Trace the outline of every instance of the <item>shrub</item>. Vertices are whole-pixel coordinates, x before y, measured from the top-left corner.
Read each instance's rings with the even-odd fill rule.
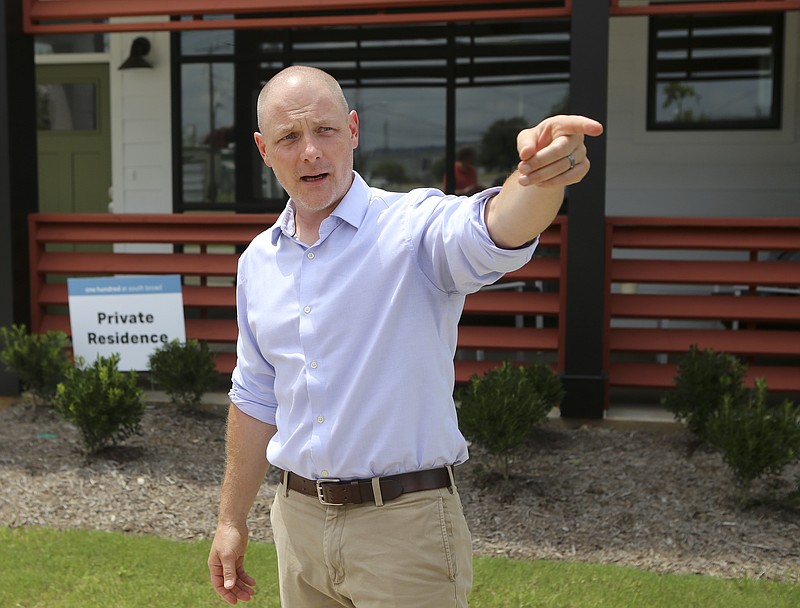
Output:
[[[546,418],[551,409],[559,404],[565,392],[558,376],[545,364],[539,363],[522,367],[505,362],[502,366],[486,373],[483,377],[473,376],[468,386],[460,391],[459,425],[466,438],[486,448],[489,453],[501,460],[503,478],[508,479],[511,453],[529,439],[532,433]]]
[[[662,405],[678,419],[687,423],[688,429],[704,441],[707,422],[712,415],[719,410],[725,397],[729,396],[732,404],[737,404],[746,399],[748,391],[744,383],[746,367],[738,358],[726,353],[718,353],[711,349],[699,350],[696,345],[692,345],[689,353],[679,362],[675,379],[675,389],[667,393],[662,399]]]
[[[767,402],[767,383],[762,379],[757,379],[755,387],[746,401],[737,403],[730,395],[725,396],[719,411],[712,415],[707,422],[706,434],[708,443],[721,451],[724,459],[742,488],[748,489],[752,481],[765,474],[780,474],[785,466],[797,458],[800,453],[800,408],[787,399],[778,406],[770,406]]]
[[[83,361],[78,359],[76,367],[69,369],[63,382],[58,385],[55,400],[56,411],[79,429],[87,453],[95,453],[105,446],[118,444],[139,431],[145,407],[143,391],[137,387],[136,372],[121,373],[117,367],[119,356],[115,354],[110,357],[98,357],[91,366],[83,367]]]
[[[190,340],[184,343],[174,340],[156,350],[149,358],[149,365],[152,380],[164,389],[173,404],[182,409],[188,409],[196,405],[205,393],[211,389],[218,378],[214,361],[214,357],[206,343]]]
[[[71,366],[68,352],[69,340],[66,334],[60,331],[49,331],[43,334],[28,334],[25,325],[14,325],[10,328],[0,328],[0,341],[3,346],[0,352],[0,360],[8,369],[18,375],[24,390],[31,398],[34,405],[52,403],[58,383],[62,381]]]

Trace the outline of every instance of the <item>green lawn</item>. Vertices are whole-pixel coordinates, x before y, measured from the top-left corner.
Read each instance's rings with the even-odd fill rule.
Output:
[[[209,542],[185,543],[158,538],[89,531],[56,531],[40,528],[0,529],[0,606],[12,608],[89,608],[113,606],[117,608],[159,608],[227,606],[210,588],[205,564]],[[624,567],[545,561],[514,561],[502,558],[476,558],[475,563],[475,582],[470,604],[471,608],[575,607],[590,608],[656,607],[788,608],[800,606],[800,586],[766,581],[740,580],[735,581],[690,575],[659,575]],[[247,606],[278,608],[275,555],[272,545],[252,543],[248,550],[247,568],[259,583],[257,596]]]

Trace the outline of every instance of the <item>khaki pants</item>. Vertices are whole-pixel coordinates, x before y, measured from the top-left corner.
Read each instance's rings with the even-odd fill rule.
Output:
[[[337,608],[342,606],[360,608],[465,608],[472,581],[471,537],[464,518],[458,493],[445,488],[405,494],[379,507],[372,504],[336,506],[324,506],[316,498],[289,491],[281,483],[277,490],[271,513],[272,528],[277,550],[281,601],[283,608]]]

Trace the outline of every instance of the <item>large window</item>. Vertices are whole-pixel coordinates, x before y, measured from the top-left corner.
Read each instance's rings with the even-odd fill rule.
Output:
[[[648,128],[653,129],[767,129],[780,127],[783,38],[783,14],[716,15],[660,16],[650,17]]]
[[[255,109],[257,95],[265,82],[286,65],[301,64],[323,68],[340,81],[350,106],[359,113],[361,128],[360,146],[355,153],[355,167],[371,185],[404,191],[421,185],[457,190],[468,151],[478,184],[485,187],[503,179],[514,165],[516,131],[566,107],[569,87],[569,23],[565,19],[533,22],[443,24],[400,27],[343,27],[287,30],[244,30],[230,32],[177,34],[176,49],[180,58],[177,106],[181,155],[175,210],[277,211],[284,207],[286,195],[256,152],[251,133],[257,129]]]

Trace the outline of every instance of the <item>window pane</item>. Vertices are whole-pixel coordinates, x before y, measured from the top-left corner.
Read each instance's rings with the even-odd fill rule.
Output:
[[[558,83],[497,86],[459,89],[457,93],[457,120],[455,188],[457,194],[470,193],[475,190],[494,185],[500,185],[515,167],[519,159],[516,147],[516,136],[521,129],[535,125],[547,116],[565,112],[568,100],[569,86],[567,82]],[[471,171],[465,166],[470,164],[469,150],[472,150],[477,184],[469,184]]]
[[[49,84],[38,84],[36,88],[37,110],[37,129],[44,131],[95,131],[97,126],[96,91],[95,83],[51,83]]]
[[[665,83],[659,83],[656,104],[656,123],[705,123],[717,121],[732,122],[742,120],[769,120],[773,104],[771,79],[723,80],[711,82],[676,80]]]
[[[351,107],[358,112],[361,132],[359,146],[355,151],[356,170],[373,186],[387,189],[404,191],[417,187],[441,186],[441,171],[435,167],[440,166],[445,153],[445,89],[437,88],[409,88],[345,89],[345,94]]]
[[[183,201],[188,202],[233,202],[235,187],[233,100],[233,64],[192,64],[182,66],[182,105]]]
[[[468,24],[460,26],[457,35],[457,84],[461,86],[479,84],[507,84],[517,82],[568,82],[570,72],[570,41],[569,22],[565,20],[544,20],[530,23],[504,23]]]
[[[180,37],[181,45],[181,51],[184,56],[201,55],[231,55],[234,51],[234,34],[232,30],[201,30],[197,31],[189,31],[181,33]],[[210,17],[207,19],[212,20],[216,18],[229,17],[231,16],[222,16]]]
[[[35,45],[35,53],[41,55],[59,53],[108,53],[108,34],[98,33],[96,34],[64,34],[38,35],[34,37]]]
[[[650,128],[708,128],[718,126],[728,128],[779,127],[780,64],[783,38],[782,15],[761,14],[744,16],[733,15],[711,16],[653,17],[651,23],[650,53],[651,57],[651,80],[649,117]]]

